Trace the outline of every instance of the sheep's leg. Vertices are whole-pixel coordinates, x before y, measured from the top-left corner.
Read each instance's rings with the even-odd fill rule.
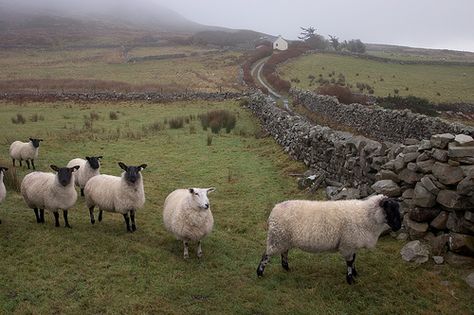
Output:
[[[90,218],[91,224],[94,224],[95,223],[94,214],[94,206],[91,206],[89,209]]]
[[[202,249],[202,245],[201,241],[198,241],[197,256],[199,258],[201,258],[203,255]]]
[[[70,225],[68,221],[68,210],[63,210],[63,214],[65,225],[65,227],[69,228],[73,228]]]
[[[130,219],[128,213],[124,214],[123,215],[127,228],[127,232],[132,232],[130,225]]]
[[[287,271],[289,271],[288,258],[288,251],[281,253],[281,263],[283,268]]]
[[[184,241],[183,240],[184,249],[184,253],[183,255],[184,259],[188,259],[189,257],[189,253],[188,242]]]
[[[39,215],[38,208],[35,208],[33,209],[35,214],[37,223],[41,223],[41,220]]]
[[[354,277],[358,277],[356,276],[358,275],[355,267],[355,262],[356,254],[354,253],[352,261],[353,262],[352,265],[352,273]]]
[[[354,277],[356,276],[355,268],[354,264],[355,258],[355,254],[352,254],[346,257],[347,270],[346,279],[349,285],[355,283]]]
[[[22,166],[22,160],[20,158],[19,162],[21,168]]]
[[[34,162],[34,159],[32,159],[31,162],[33,170],[36,170]]]
[[[30,169],[30,164],[29,160],[26,160],[27,168]]]
[[[134,210],[130,210],[131,226],[133,232],[137,230],[135,222],[135,215],[136,211]]]
[[[271,256],[269,255],[265,252],[262,256],[262,258],[257,269],[257,274],[259,277],[263,276],[263,273],[266,266],[269,263],[270,259]]]
[[[13,167],[16,167],[15,163],[15,159],[12,159],[13,165]]]
[[[55,221],[55,227],[60,227],[59,220],[59,212],[55,211],[54,213]]]
[[[80,190],[82,198],[83,197],[86,196],[84,194],[84,190],[82,187]]]
[[[40,209],[40,219],[41,223],[45,223],[44,214],[44,209]]]
[[[99,210],[98,221],[101,222],[102,221],[102,217],[103,211],[101,210]]]

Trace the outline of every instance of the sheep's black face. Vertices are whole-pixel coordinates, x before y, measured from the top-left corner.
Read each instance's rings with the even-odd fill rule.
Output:
[[[140,172],[148,166],[145,164],[143,164],[139,166],[128,166],[121,162],[118,162],[119,166],[125,171],[125,177],[126,181],[131,183],[133,184],[142,177],[141,176]]]
[[[382,200],[380,205],[384,210],[387,223],[391,228],[394,231],[398,231],[401,227],[401,218],[399,208],[399,202],[393,199],[385,199],[383,200]]]
[[[2,167],[0,167],[0,173],[6,173],[4,172],[8,171],[8,168]]]
[[[40,146],[40,142],[44,140],[40,139],[30,138],[28,139],[32,142],[33,146],[33,147],[38,148]]]
[[[59,183],[64,187],[68,186],[71,182],[72,178],[72,175],[75,170],[79,169],[79,166],[75,166],[71,168],[63,167],[65,168],[60,168],[54,165],[50,165],[52,169],[57,172],[57,175]]]
[[[86,159],[90,165],[92,169],[99,169],[100,165],[100,159],[102,159],[102,156],[99,156],[95,157],[86,157]]]

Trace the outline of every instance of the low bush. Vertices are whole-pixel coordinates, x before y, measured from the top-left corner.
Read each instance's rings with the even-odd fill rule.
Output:
[[[201,122],[204,131],[211,127],[211,131],[216,134],[220,132],[221,129],[225,129],[226,133],[230,133],[231,130],[235,128],[237,119],[235,114],[227,110],[214,110],[198,116]]]
[[[427,99],[413,96],[401,97],[403,96],[394,95],[396,96],[381,97],[377,98],[377,103],[384,108],[401,110],[404,109],[408,109],[413,112],[422,114],[430,116],[437,116],[439,115],[436,110],[436,105],[429,102]]]
[[[346,104],[356,103],[365,104],[367,103],[367,96],[355,94],[347,87],[335,84],[326,84],[319,87],[316,91],[319,94],[333,96],[335,96],[341,103]]]
[[[17,117],[12,117],[11,120],[13,124],[24,124],[26,123],[26,119],[25,118],[22,114],[19,113],[15,116]]]

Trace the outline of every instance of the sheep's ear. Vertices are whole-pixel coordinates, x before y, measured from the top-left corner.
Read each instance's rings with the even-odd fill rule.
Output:
[[[89,161],[91,159],[89,158],[91,157],[87,156],[84,158]]]
[[[96,158],[101,159],[103,158],[103,156],[99,156]]]
[[[42,139],[38,139],[39,142],[45,141]]]
[[[211,187],[207,189],[207,193],[210,193],[215,191],[216,189],[213,187]]]
[[[190,188],[188,189],[191,194],[194,194],[194,189],[192,188]]]
[[[5,171],[9,171],[7,170],[9,169],[4,167],[3,170]]]
[[[30,142],[31,141],[35,140],[33,138],[29,138]]]
[[[55,165],[50,165],[50,168],[55,171],[58,172],[59,170],[59,168]]]
[[[139,166],[142,170],[146,168],[147,166],[147,164],[143,164]]]
[[[77,171],[80,167],[81,166],[77,165],[71,168],[70,169],[71,172]]]
[[[125,163],[119,162],[118,164],[120,167],[121,168],[125,171],[127,171],[128,168],[127,165],[123,164]]]

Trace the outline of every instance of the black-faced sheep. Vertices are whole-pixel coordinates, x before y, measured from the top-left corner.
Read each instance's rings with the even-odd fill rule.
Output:
[[[33,169],[36,170],[35,166],[34,161],[38,156],[38,152],[41,141],[44,141],[41,139],[29,138],[30,141],[25,143],[26,142],[16,141],[11,144],[9,151],[10,157],[12,158],[13,166],[15,166],[15,161],[19,159],[20,166],[22,166],[22,161],[25,160],[27,164],[28,169],[30,169],[30,160]]]
[[[104,158],[101,156],[96,156],[88,157],[88,155],[85,159],[77,158],[70,161],[67,165],[67,167],[71,167],[77,165],[81,167],[74,175],[75,185],[79,187],[81,192],[81,196],[84,196],[84,188],[86,184],[89,179],[95,176],[100,175],[100,159]]]
[[[310,252],[339,251],[346,261],[347,265],[347,272],[346,279],[348,283],[352,284],[357,273],[354,264],[356,251],[360,248],[374,248],[381,233],[389,226],[394,230],[399,230],[401,226],[401,221],[398,202],[383,195],[377,195],[364,200],[316,201],[295,200],[279,203],[273,209],[268,220],[267,246],[257,269],[257,275],[262,276],[266,265],[273,255],[280,254],[282,266],[285,270],[289,270],[288,261],[288,251],[293,248],[298,248],[304,251]]]

